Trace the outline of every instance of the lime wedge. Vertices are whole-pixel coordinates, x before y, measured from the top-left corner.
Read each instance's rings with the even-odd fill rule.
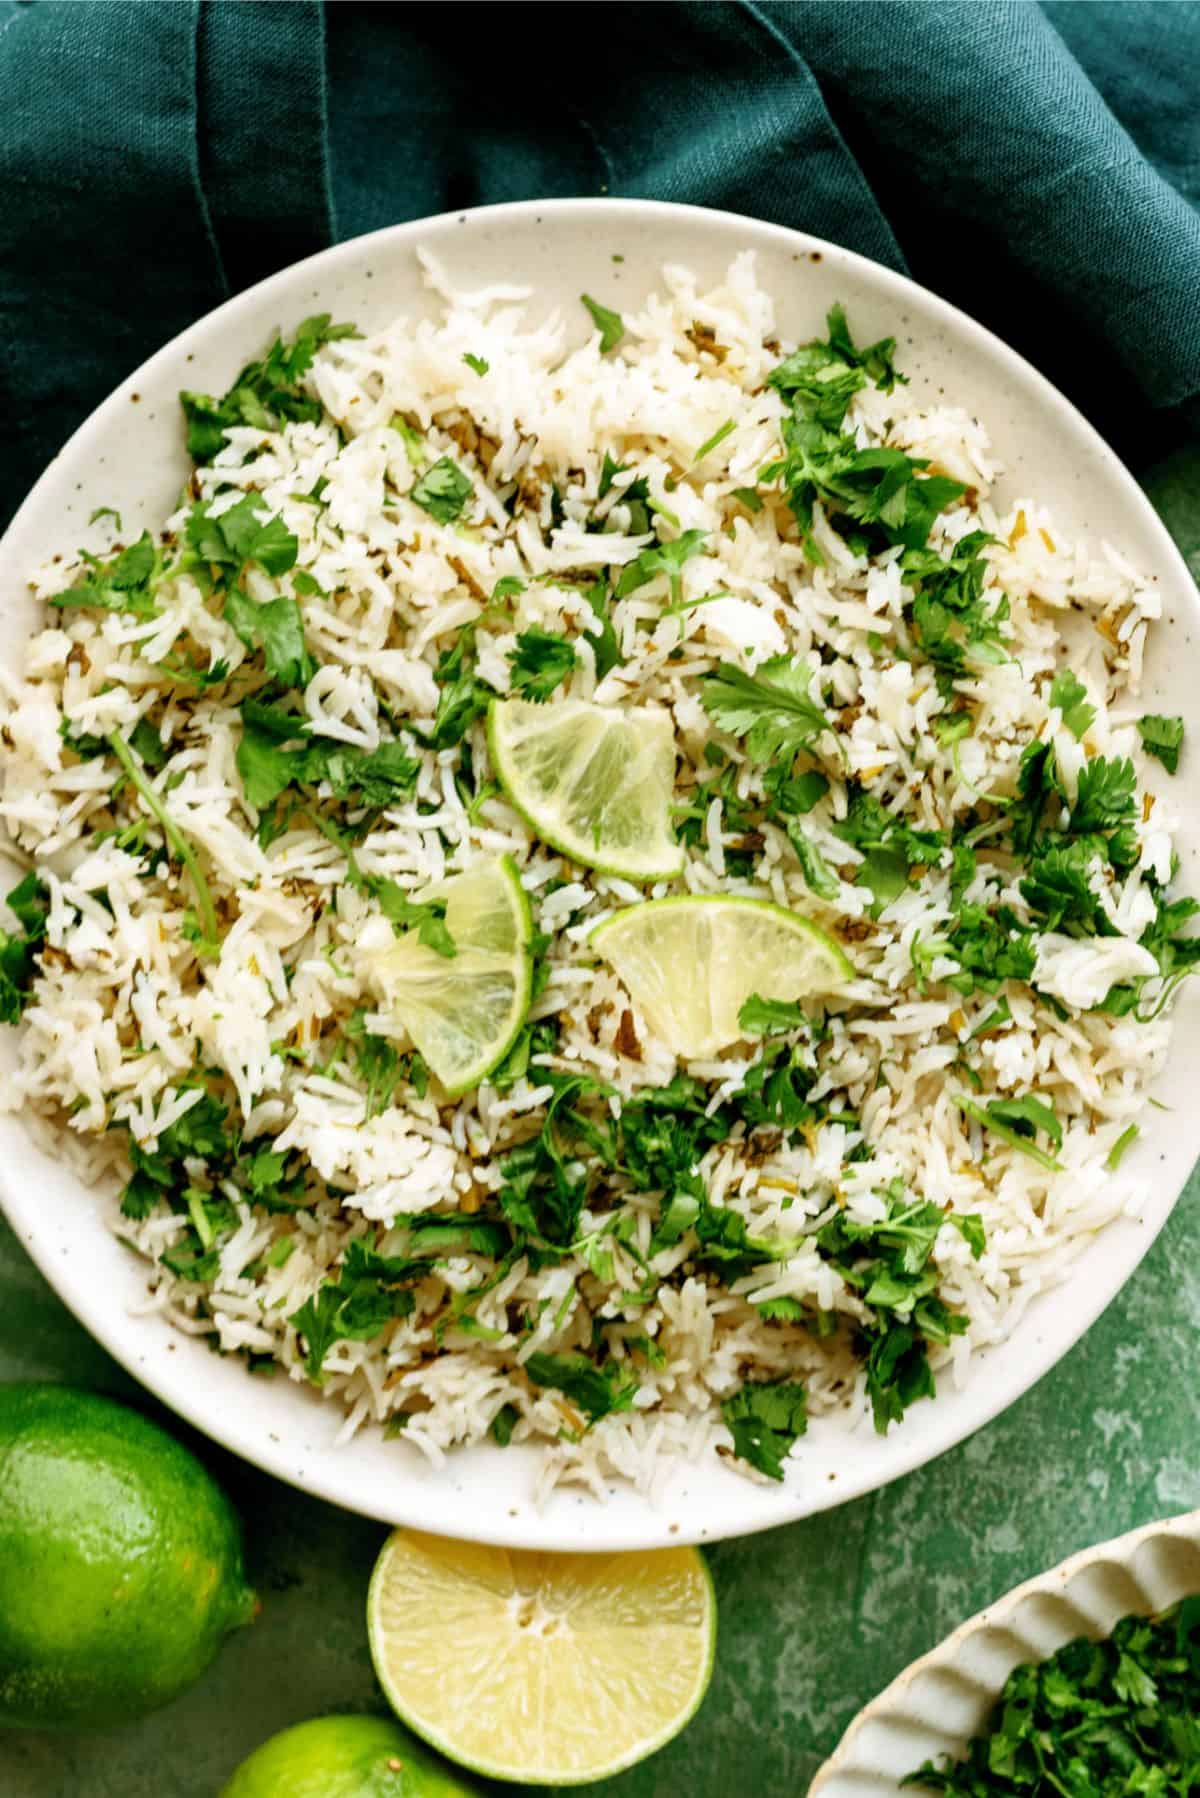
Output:
[[[802,915],[765,901],[737,897],[703,896],[662,899],[625,908],[596,927],[588,938],[596,951],[616,971],[652,1032],[676,1054],[689,1059],[711,1055],[743,1038],[739,1011],[751,995],[785,1001],[833,991],[854,975],[852,965],[838,944],[825,932]]]
[[[508,1053],[524,1021],[530,1001],[532,916],[515,864],[506,856],[484,862],[424,892],[421,903],[437,899],[445,903],[445,923],[456,952],[449,958],[421,940],[419,929],[410,930],[375,958],[374,967],[388,1005],[450,1097],[477,1086]]]
[[[674,732],[669,713],[659,708],[607,707],[580,700],[541,704],[514,699],[494,701],[489,708],[488,737],[493,768],[508,798],[537,836],[579,864],[638,882],[677,877],[684,864],[684,851],[674,840],[670,819],[675,767]]]
[[[385,1694],[402,1721],[446,1756],[488,1777],[545,1785],[578,1784],[608,1778],[648,1756],[676,1735],[695,1714],[710,1680],[716,1632],[715,1598],[706,1565],[694,1549],[618,1554],[548,1554],[512,1551],[432,1537],[400,1529],[389,1538],[376,1565],[368,1595],[368,1631],[375,1669]]]

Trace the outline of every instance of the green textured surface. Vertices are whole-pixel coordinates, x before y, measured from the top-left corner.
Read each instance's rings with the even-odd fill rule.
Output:
[[[719,1798],[752,1790],[798,1795],[855,1711],[912,1659],[986,1602],[1069,1553],[1157,1517],[1200,1505],[1200,1387],[1193,1372],[1200,1317],[1200,1181],[1194,1175],[1166,1229],[1129,1285],[1080,1345],[1025,1398],[963,1446],[883,1492],[817,1519],[710,1551],[721,1611],[717,1666],[710,1694],[691,1729],[658,1757],[604,1788],[611,1798]],[[232,1639],[198,1687],[166,1711],[119,1733],[73,1738],[0,1732],[0,1793],[6,1798],[213,1798],[231,1771],[268,1733],[326,1710],[383,1710],[371,1669],[363,1620],[366,1586],[383,1529],[303,1497],[189,1437],[226,1484],[247,1521],[250,1576],[265,1598],[259,1623]],[[138,1390],[68,1316],[0,1223],[0,1377],[60,1377],[132,1397]],[[1176,455],[1146,483],[1200,580],[1200,456]]]

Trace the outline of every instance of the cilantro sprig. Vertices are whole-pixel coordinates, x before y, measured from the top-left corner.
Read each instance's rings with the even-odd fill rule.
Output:
[[[769,764],[786,760],[790,763],[800,751],[810,747],[827,729],[830,721],[821,705],[812,697],[813,671],[804,661],[780,655],[763,662],[753,676],[734,664],[721,663],[714,673],[703,677],[700,700],[716,724],[730,735],[744,739],[747,754],[755,761]]]

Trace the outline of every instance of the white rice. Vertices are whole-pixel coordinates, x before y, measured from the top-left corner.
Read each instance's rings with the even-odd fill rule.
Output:
[[[1157,590],[1113,548],[1066,542],[1033,494],[998,516],[988,497],[997,473],[983,425],[959,409],[864,389],[848,416],[863,446],[887,439],[968,485],[968,500],[938,518],[931,543],[943,550],[975,528],[993,533],[989,580],[1010,597],[1012,657],[966,682],[977,723],[954,753],[931,727],[944,705],[929,666],[890,655],[908,595],[894,552],[869,563],[816,515],[823,566],[807,559],[781,496],[753,515],[732,497],[777,456],[782,402],[764,381],[784,350],[748,253],[710,293],[674,267],[607,356],[596,338],[568,353],[564,321],[526,322],[523,291],[454,294],[428,260],[442,316],[323,348],[308,380],[328,416],[275,431],[240,426],[196,485],[204,499],[256,490],[299,540],[299,562],[331,597],[303,600],[306,641],[320,667],[303,700],[316,733],[370,750],[389,716],[427,730],[438,702],[434,666],[504,576],[527,582],[508,615],[478,623],[478,672],[503,692],[516,635],[534,625],[566,634],[579,651],[572,696],[671,708],[683,792],[710,775],[697,678],[725,660],[752,670],[773,653],[818,654],[841,713],[845,769],[918,828],[947,829],[985,792],[1012,793],[1022,747],[1047,735],[1069,780],[1092,754],[1141,757],[1134,700]],[[497,1161],[539,1121],[550,1091],[537,1064],[507,1093],[486,1086],[453,1104],[413,1095],[367,1120],[362,1080],[328,1052],[357,1006],[386,1030],[364,946],[377,908],[346,882],[343,853],[302,818],[262,848],[235,767],[240,718],[221,684],[197,698],[155,665],[182,654],[239,669],[249,654],[191,577],[160,587],[157,618],[71,609],[48,613],[19,678],[3,675],[3,820],[22,860],[35,865],[52,896],[47,943],[7,1099],[106,1191],[127,1180],[126,1131],[149,1148],[194,1094],[178,1088],[196,1061],[223,1074],[233,1129],[304,1155],[314,1202],[292,1214],[263,1215],[243,1200],[211,1286],[178,1279],[155,1259],[188,1225],[168,1211],[112,1223],[147,1260],[148,1306],[227,1350],[270,1358],[302,1382],[304,1353],[289,1317],[336,1269],[351,1237],[393,1249],[392,1222],[420,1209],[478,1207],[501,1184]],[[516,1407],[515,1439],[543,1444],[541,1486],[627,1479],[648,1490],[671,1457],[729,1448],[718,1406],[747,1379],[803,1379],[812,1409],[870,1429],[862,1369],[846,1342],[761,1318],[754,1301],[788,1296],[854,1320],[865,1308],[805,1236],[840,1207],[868,1219],[894,1177],[940,1208],[981,1215],[987,1248],[977,1261],[957,1229],[943,1227],[934,1250],[941,1292],[968,1327],[933,1358],[945,1381],[966,1379],[975,1350],[998,1343],[1102,1227],[1143,1204],[1141,1184],[1105,1167],[1166,1053],[1170,1024],[1088,1012],[1114,982],[1148,972],[1138,939],[1154,909],[1144,874],[1169,879],[1173,820],[1161,799],[1138,821],[1139,868],[1105,894],[1114,936],[1041,938],[1036,981],[1062,1015],[1010,983],[1011,1022],[977,1049],[984,1098],[1036,1091],[1053,1104],[1065,1134],[1054,1173],[962,1117],[954,1062],[997,998],[915,981],[912,944],[938,935],[951,912],[948,869],[931,868],[874,922],[852,850],[830,828],[847,808],[842,779],[804,823],[841,880],[832,903],[814,898],[783,833],[769,826],[750,879],[733,874],[721,799],[710,801],[682,883],[694,894],[734,890],[797,907],[847,939],[857,978],[833,1008],[817,1092],[861,1118],[857,1131],[828,1121],[787,1142],[718,1142],[701,1167],[712,1201],[740,1211],[757,1235],[797,1237],[794,1255],[725,1288],[689,1262],[686,1244],[661,1251],[652,1303],[624,1303],[643,1273],[619,1246],[610,1288],[574,1257],[536,1271],[520,1260],[474,1312],[495,1339],[434,1332],[450,1297],[488,1272],[477,1256],[455,1256],[417,1289],[416,1309],[370,1341],[339,1341],[327,1355],[323,1393],[346,1409],[346,1431],[410,1413],[398,1450],[431,1458],[483,1437],[502,1406]],[[415,797],[383,813],[357,853],[360,866],[417,894],[432,880],[503,851],[514,856],[549,947],[549,981],[533,1013],[561,1023],[553,1069],[590,1071],[627,1098],[677,1072],[611,974],[591,965],[585,935],[613,908],[662,893],[565,865],[495,796],[468,817],[450,751],[423,751]],[[223,924],[219,960],[199,963],[180,927],[192,899],[185,873],[146,865],[108,835],[112,760],[74,758],[59,733],[129,732],[167,690],[160,734],[171,755],[158,784],[178,825],[202,851]],[[661,577],[611,608],[624,662],[596,681],[594,616],[569,574],[620,568],[653,539],[629,535],[619,481],[605,501],[608,529],[587,531],[606,451],[708,547],[683,568],[683,597],[729,596],[670,616]],[[587,1348],[601,1319],[610,1356],[637,1371],[635,1406],[584,1431],[572,1403],[521,1374],[529,1353]],[[468,529],[439,525],[405,497],[414,478],[395,414],[469,474],[477,498]],[[1049,681],[1067,647],[1097,713],[1081,745],[1050,706]],[[757,1050],[744,1045],[689,1071],[710,1084],[714,1105],[735,1091]],[[973,892],[1029,918],[1016,871],[982,859]],[[44,600],[79,578],[79,564],[60,560],[33,580]],[[741,798],[760,794],[759,770],[726,738]],[[657,1204],[645,1194],[615,1195],[635,1212],[645,1253]],[[253,569],[247,590],[264,601],[290,584]],[[736,428],[696,467],[695,450],[731,417]],[[483,731],[470,735],[477,774],[487,773]],[[284,1235],[294,1244],[282,1266],[263,1262]],[[551,481],[562,493],[563,521],[551,524]],[[325,480],[321,506],[296,498]],[[654,1366],[628,1339],[657,1344]],[[595,1199],[582,1230],[608,1215]]]

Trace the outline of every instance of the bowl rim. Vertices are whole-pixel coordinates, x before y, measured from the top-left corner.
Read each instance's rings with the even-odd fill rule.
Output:
[[[1065,1589],[1081,1574],[1103,1561],[1126,1568],[1144,1543],[1157,1540],[1185,1540],[1200,1548],[1200,1509],[1139,1525],[1121,1535],[1075,1552],[1042,1573],[1034,1575],[986,1605],[904,1669],[853,1717],[832,1755],[822,1764],[809,1788],[808,1798],[816,1798],[832,1777],[854,1770],[847,1764],[863,1731],[897,1705],[922,1675],[954,1660],[970,1639],[986,1630],[1002,1629],[1026,1601]],[[1076,1638],[1068,1634],[1059,1647]]]
[[[214,1441],[302,1491],[367,1516],[498,1544],[568,1551],[636,1550],[752,1534],[822,1512],[887,1485],[953,1448],[1018,1400],[1076,1344],[1132,1276],[1177,1202],[1187,1177],[1184,1173],[1169,1205],[1127,1238],[1127,1250],[1104,1275],[1081,1287],[1077,1264],[1068,1277],[1074,1297],[1070,1328],[1039,1341],[1036,1356],[983,1366],[992,1351],[982,1349],[973,1382],[974,1401],[950,1422],[899,1438],[883,1469],[815,1485],[799,1470],[766,1503],[750,1481],[743,1515],[731,1505],[705,1527],[694,1520],[695,1498],[681,1500],[693,1521],[670,1523],[672,1504],[641,1498],[632,1521],[613,1522],[613,1507],[568,1488],[562,1510],[533,1527],[515,1527],[512,1512],[444,1522],[435,1488],[399,1477],[388,1500],[356,1493],[351,1478],[294,1464],[309,1458],[270,1435],[254,1436],[235,1410],[226,1411],[184,1372],[189,1357],[162,1358],[150,1369],[136,1342],[137,1317],[124,1330],[76,1292],[46,1239],[22,1225],[15,1191],[20,1175],[0,1161],[0,1202],[19,1240],[58,1296],[108,1353],[171,1410]],[[130,396],[186,351],[258,307],[274,287],[311,279],[315,287],[378,248],[409,248],[472,224],[547,226],[581,214],[616,230],[622,222],[685,226],[703,235],[710,226],[746,247],[769,243],[789,253],[819,254],[898,306],[917,298],[926,315],[1013,378],[1027,401],[1038,401],[1080,434],[1101,473],[1118,482],[1153,551],[1153,573],[1172,579],[1200,622],[1200,594],[1176,545],[1139,484],[1088,419],[1033,364],[960,309],[908,277],[824,238],[733,212],[666,201],[592,197],[507,202],[408,221],[344,240],[269,275],[197,319],[142,362],[85,418],[39,476],[0,539],[0,554],[30,522],[44,492],[53,489],[61,460],[104,444]],[[580,1503],[593,1523],[607,1508],[610,1524],[598,1530],[578,1521]]]

